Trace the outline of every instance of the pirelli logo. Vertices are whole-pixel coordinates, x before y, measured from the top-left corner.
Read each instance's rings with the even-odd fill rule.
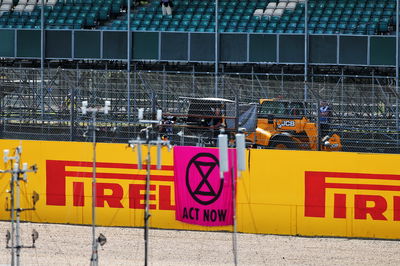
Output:
[[[137,165],[132,164],[99,162],[96,165],[97,170],[96,175],[97,180],[96,185],[96,206],[101,207],[143,209],[144,207],[146,171],[138,170]],[[48,160],[46,162],[46,204],[56,206],[66,206],[67,202],[67,189],[72,192],[72,205],[78,207],[87,204],[91,204],[91,192],[85,194],[85,186],[91,186],[92,172],[92,162]],[[150,208],[161,210],[176,210],[173,201],[173,189],[174,185],[173,166],[162,166],[162,170],[156,170],[156,166],[151,165],[152,170],[150,192]],[[124,207],[123,200],[124,196],[128,197],[128,202]]]
[[[354,209],[354,219],[362,219],[383,220],[387,220],[400,221],[400,175],[369,174],[349,173],[321,172],[305,172],[305,217],[326,217],[326,199],[328,193],[333,193],[333,218],[347,218],[348,213],[347,208]]]

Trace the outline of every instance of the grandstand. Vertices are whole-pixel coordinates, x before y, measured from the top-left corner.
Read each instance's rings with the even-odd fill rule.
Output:
[[[353,34],[370,35],[391,33],[395,22],[394,16],[396,4],[394,0],[324,1],[313,0],[308,2],[308,10],[309,22],[307,26],[309,34]],[[294,0],[268,1],[233,1],[223,0],[219,2],[218,13],[218,32],[293,33],[304,33],[305,27],[305,1]],[[127,17],[127,1],[119,0],[64,0],[44,0],[44,21],[47,29],[73,29],[96,28],[107,30],[127,30],[128,26]],[[215,7],[213,1],[187,0],[177,0],[175,3],[174,16],[163,16],[159,7],[159,1],[153,1],[148,5],[135,8],[130,15],[131,30],[144,31],[215,32]],[[19,29],[41,29],[41,1],[29,0],[2,0],[0,8],[0,28]]]
[[[334,108],[334,117],[331,129],[341,133],[347,151],[399,152],[399,120],[398,55],[396,29],[396,0],[296,0],[282,1],[238,0],[204,1],[175,0],[172,16],[162,15],[159,1],[151,1],[147,4],[137,5],[135,1],[113,0],[0,0],[0,85],[2,89],[1,108],[2,113],[1,132],[4,138],[15,138],[77,140],[90,140],[84,134],[88,120],[79,114],[79,103],[85,99],[94,104],[110,98],[113,104],[112,117],[99,118],[111,131],[104,131],[103,141],[123,142],[134,135],[137,125],[136,116],[138,106],[153,109],[157,106],[169,112],[180,112],[178,103],[181,96],[194,97],[218,96],[243,102],[256,102],[260,98],[283,97],[289,99],[301,99],[315,103],[328,99]],[[314,121],[318,120],[318,114],[314,112]]]

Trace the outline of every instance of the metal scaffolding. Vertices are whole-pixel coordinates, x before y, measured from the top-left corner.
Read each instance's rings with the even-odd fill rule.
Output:
[[[1,131],[3,138],[17,138],[82,141],[90,141],[86,133],[90,121],[78,111],[78,102],[87,101],[91,105],[97,105],[109,99],[112,103],[111,116],[99,118],[99,141],[116,142],[124,142],[136,134],[138,126],[137,115],[137,108],[144,108],[150,110],[161,108],[164,113],[182,113],[185,109],[180,97],[209,97],[214,95],[215,78],[214,73],[198,71],[196,66],[192,66],[190,71],[180,71],[164,68],[158,71],[142,69],[134,64],[134,72],[129,75],[129,84],[126,70],[105,70],[83,69],[78,65],[73,69],[51,68],[44,69],[43,95],[42,97],[41,68],[0,68],[0,79],[2,90],[1,106],[2,118]],[[346,150],[377,152],[398,152],[398,102],[399,96],[396,90],[396,77],[379,75],[372,70],[364,75],[348,73],[343,69],[338,73],[330,74],[311,67],[308,82],[304,82],[303,74],[287,70],[282,66],[281,71],[273,73],[261,73],[253,67],[249,73],[232,73],[223,68],[219,73],[219,92],[225,98],[245,103],[253,103],[262,98],[278,98],[290,100],[302,100],[307,96],[309,101],[317,103],[324,100],[332,105],[334,113],[334,127],[348,143]]]

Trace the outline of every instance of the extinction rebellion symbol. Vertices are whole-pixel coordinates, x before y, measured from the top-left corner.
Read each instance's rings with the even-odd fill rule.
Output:
[[[220,197],[223,187],[223,179],[220,178],[219,173],[219,162],[216,156],[212,154],[208,153],[199,153],[192,158],[189,162],[186,169],[186,185],[189,192],[191,196],[194,200],[200,204],[204,205],[208,205],[213,203]]]

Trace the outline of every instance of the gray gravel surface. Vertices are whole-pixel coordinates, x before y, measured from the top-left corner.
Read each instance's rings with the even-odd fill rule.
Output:
[[[400,265],[400,245],[399,241],[349,239],[341,238],[311,238],[287,236],[244,234],[238,234],[238,265],[245,265],[374,265]],[[233,265],[232,244],[232,234],[221,232],[201,232],[151,229],[149,241],[149,265]],[[31,243],[30,237],[33,227],[40,233],[36,249],[23,249],[21,253],[21,265],[89,265],[91,250],[91,226],[22,223],[21,227],[22,231],[23,243],[27,245]],[[97,234],[101,232],[108,238],[105,246],[99,250],[99,265],[144,265],[144,252],[143,229],[137,228],[123,228],[97,227]],[[5,237],[0,237],[0,265],[8,265],[10,261],[10,250],[5,248]],[[10,228],[10,222],[0,222],[0,236],[6,234],[6,230]]]

